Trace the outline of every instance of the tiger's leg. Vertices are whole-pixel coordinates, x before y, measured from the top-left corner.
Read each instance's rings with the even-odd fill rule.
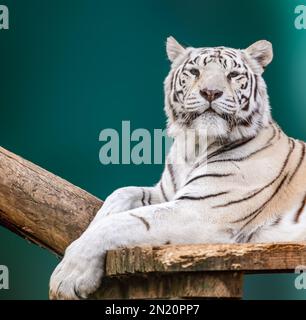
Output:
[[[159,189],[156,187],[137,187],[132,186],[120,188],[116,190],[110,195],[105,200],[103,205],[97,213],[93,221],[93,224],[101,218],[105,217],[111,214],[115,214],[136,208],[160,203],[162,202],[162,198]]]
[[[216,224],[208,223],[200,201],[196,202],[187,200],[181,200],[133,209],[126,212],[110,215],[98,220],[84,232],[82,236],[68,247],[62,262],[58,265],[53,274],[50,281],[50,298],[73,299],[85,298],[99,287],[104,269],[104,260],[106,251],[126,246],[145,245],[162,245],[169,242],[174,244],[191,243],[216,242],[231,242],[230,234],[223,231],[220,225]]]
[[[176,187],[172,187],[175,183],[172,171],[172,165],[168,164],[165,169],[162,175],[161,179],[157,185],[153,187],[135,187],[133,186],[120,188],[114,191],[111,195],[107,197],[103,205],[98,212],[95,217],[92,224],[96,223],[100,218],[105,217],[111,214],[114,214],[122,212],[141,207],[148,206],[165,202],[168,202],[171,197],[173,197],[176,191]],[[171,187],[166,190],[164,186],[169,185]]]

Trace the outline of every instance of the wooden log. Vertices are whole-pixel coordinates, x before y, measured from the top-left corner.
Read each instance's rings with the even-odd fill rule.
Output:
[[[101,206],[103,202],[92,195],[63,179],[0,147],[0,224],[18,234],[37,244],[50,250],[58,255],[62,255],[66,247],[83,232]]]

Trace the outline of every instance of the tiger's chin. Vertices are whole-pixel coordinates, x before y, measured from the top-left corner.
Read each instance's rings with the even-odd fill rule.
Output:
[[[205,112],[197,115],[191,114],[190,115],[189,121],[176,121],[172,123],[168,126],[168,135],[171,137],[177,137],[183,133],[187,131],[194,131],[201,135],[206,137],[210,139],[220,139],[224,140],[229,138],[230,128],[228,122],[215,112]]]
[[[227,121],[220,116],[216,113],[212,113],[208,112],[203,114],[196,119],[194,120],[193,125],[192,125],[195,130],[201,132],[201,134],[205,134],[209,139],[225,139],[229,138],[229,135],[230,129]]]

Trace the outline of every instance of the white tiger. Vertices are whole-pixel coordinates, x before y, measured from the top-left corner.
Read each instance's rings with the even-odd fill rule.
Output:
[[[85,298],[99,287],[103,274],[103,263],[106,251],[124,246],[199,243],[269,242],[306,240],[306,186],[305,143],[287,137],[272,120],[266,86],[262,76],[265,67],[271,62],[273,55],[271,44],[267,41],[259,41],[244,50],[223,47],[209,48],[184,48],[171,36],[167,41],[167,54],[172,63],[171,70],[165,81],[165,108],[168,118],[168,132],[174,139],[174,143],[167,157],[165,169],[159,183],[153,187],[130,187],[118,189],[108,197],[90,225],[83,235],[69,246],[62,261],[55,270],[50,281],[50,297],[54,299],[76,299]],[[199,140],[204,133],[208,141],[207,149],[198,151],[192,162],[180,148],[186,129],[194,129]]]

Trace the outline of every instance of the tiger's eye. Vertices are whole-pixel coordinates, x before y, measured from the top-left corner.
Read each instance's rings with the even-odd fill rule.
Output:
[[[197,77],[199,77],[200,73],[201,72],[197,69],[194,68],[190,70],[190,73],[196,76]]]
[[[227,76],[227,77],[229,80],[238,76],[239,74],[239,72],[235,71],[230,72]]]

